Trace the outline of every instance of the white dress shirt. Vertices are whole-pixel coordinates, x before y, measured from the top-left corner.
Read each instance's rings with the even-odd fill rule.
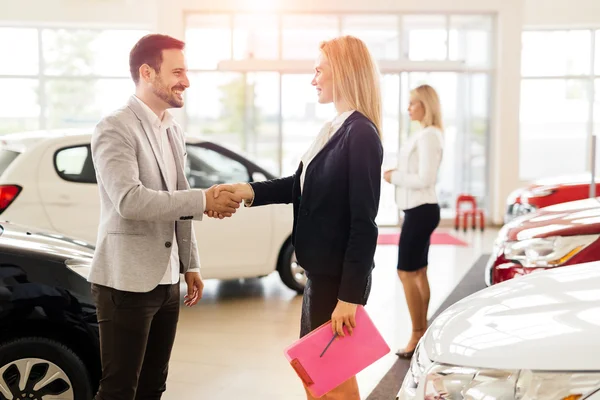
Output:
[[[162,120],[142,101],[134,95],[147,113],[148,118],[152,123],[153,132],[157,139],[163,161],[166,169],[165,173],[169,192],[177,191],[177,175],[176,162],[167,131],[173,124],[173,116],[166,110]],[[174,222],[173,227],[173,235],[170,260],[163,278],[159,284],[175,284],[179,282],[180,274],[180,263],[178,251],[179,250],[177,242]],[[199,272],[199,268],[189,269],[188,272]],[[206,204],[206,196],[204,193],[204,204]]]
[[[325,123],[317,136],[306,153],[302,156],[301,160],[303,164],[303,167],[300,178],[300,187],[302,192],[304,184],[305,176],[308,166],[317,154],[323,149],[330,139],[339,129],[345,121],[355,110],[351,110],[338,115],[331,121]]]

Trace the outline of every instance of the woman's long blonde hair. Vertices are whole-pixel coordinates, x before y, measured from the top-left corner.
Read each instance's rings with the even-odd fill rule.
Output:
[[[332,68],[333,78],[333,94],[334,102],[340,98],[351,108],[358,111],[368,118],[376,127],[381,138],[381,125],[382,115],[380,80],[379,71],[367,47],[363,41],[353,36],[342,36],[321,43],[320,49]]]
[[[425,84],[419,86],[412,90],[410,94],[412,98],[421,102],[425,112],[421,125],[424,127],[434,126],[443,132],[444,129],[442,119],[441,105],[438,94],[434,88],[429,85]]]

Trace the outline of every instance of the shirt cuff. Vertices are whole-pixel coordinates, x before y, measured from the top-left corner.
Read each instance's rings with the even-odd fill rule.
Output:
[[[203,196],[203,209],[201,214],[203,214],[206,210],[206,191],[204,190],[202,190]]]
[[[400,171],[396,170],[392,172],[391,177],[391,183],[395,185],[402,185],[402,174]]]
[[[186,273],[191,272],[200,272],[200,268],[196,267],[197,268],[191,268],[186,271]]]
[[[252,192],[252,198],[248,200],[244,200],[244,206],[247,207],[251,207],[254,200],[255,195],[254,190],[251,184],[248,183],[248,185],[250,188]]]

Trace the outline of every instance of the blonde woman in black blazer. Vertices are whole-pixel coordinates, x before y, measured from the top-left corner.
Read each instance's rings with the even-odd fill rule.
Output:
[[[383,153],[380,136],[381,106],[379,75],[375,64],[365,44],[357,38],[345,36],[322,43],[312,84],[316,89],[319,103],[334,103],[338,114],[332,121],[325,124],[304,156],[295,174],[289,177],[263,182],[235,184],[236,192],[252,207],[281,203],[293,203],[294,221],[292,238],[298,260],[306,271],[308,279],[303,298],[301,324],[301,337],[332,319],[333,331],[344,337],[344,325],[349,333],[356,326],[355,315],[357,306],[366,304],[370,290],[374,255],[377,242],[378,230],[375,220],[378,211]],[[322,398],[329,399],[360,400],[357,382],[355,376]],[[307,399],[313,399],[307,391]]]

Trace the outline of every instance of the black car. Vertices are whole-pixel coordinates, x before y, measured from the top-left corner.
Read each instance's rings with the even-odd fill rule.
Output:
[[[94,247],[86,243],[66,238],[60,235],[40,232],[9,223],[0,222],[0,400],[20,399],[41,400],[45,399],[90,400],[97,389],[100,376],[99,336],[96,312],[86,277],[89,272]]]

